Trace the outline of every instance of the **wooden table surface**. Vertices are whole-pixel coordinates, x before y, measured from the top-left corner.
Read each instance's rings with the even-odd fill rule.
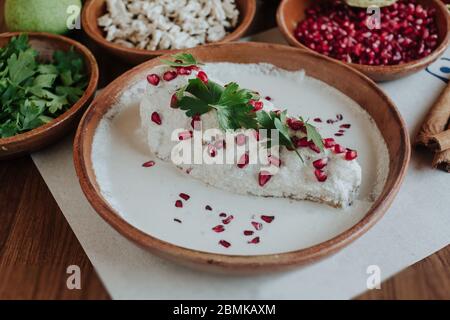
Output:
[[[19,159],[0,162],[0,299],[111,299],[66,220],[30,157],[26,156]],[[382,283],[381,290],[370,290],[356,299],[450,299],[450,245],[437,253],[408,268],[399,274]],[[71,35],[87,44],[98,58],[102,75],[101,84],[105,85],[112,79],[129,67],[118,63],[111,57],[100,51],[80,33]],[[277,1],[264,2],[265,7],[258,10],[265,15],[258,14],[255,30],[260,30],[274,25],[273,17]],[[68,275],[65,270],[71,265],[78,265],[81,270],[81,290],[69,290],[66,285]],[[0,0],[0,31],[4,31],[2,10],[4,0]]]

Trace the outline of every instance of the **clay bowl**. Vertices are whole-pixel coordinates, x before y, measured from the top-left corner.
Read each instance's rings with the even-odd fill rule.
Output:
[[[91,158],[94,133],[99,123],[121,94],[138,81],[144,79],[150,69],[160,64],[159,58],[142,64],[127,72],[114,81],[99,94],[81,120],[74,143],[74,163],[82,190],[90,203],[100,216],[125,237],[156,254],[186,265],[199,267],[203,269],[225,272],[236,272],[240,273],[277,270],[312,262],[338,251],[362,235],[382,217],[397,193],[406,171],[410,155],[410,143],[404,121],[392,102],[372,80],[342,63],[331,60],[312,53],[287,46],[250,42],[247,43],[215,44],[187,50],[203,62],[270,63],[288,70],[297,70],[304,69],[308,75],[321,80],[341,91],[353,99],[373,117],[388,146],[390,163],[388,179],[380,196],[361,221],[332,239],[305,249],[285,253],[253,256],[216,254],[188,249],[163,241],[134,227],[112,208],[102,195],[97,181]]]
[[[418,0],[424,7],[435,7],[437,12],[438,36],[439,45],[430,55],[421,59],[398,65],[390,66],[373,66],[350,63],[345,63],[368,76],[374,80],[379,82],[392,80],[408,76],[425,68],[441,56],[449,45],[450,37],[450,18],[446,7],[441,0]],[[305,9],[312,5],[316,1],[306,0],[283,0],[279,6],[277,13],[277,22],[280,30],[290,45],[304,49],[311,50],[296,39],[294,35],[294,31],[299,21],[302,21],[305,17]],[[317,0],[320,1],[330,1],[328,0]]]
[[[103,30],[97,25],[97,19],[106,13],[106,0],[88,0],[83,7],[81,19],[83,28],[87,35],[98,45],[117,57],[130,64],[135,65],[155,57],[171,53],[171,54],[184,50],[147,50],[143,49],[129,48],[110,42],[105,39]],[[242,37],[251,25],[255,15],[256,9],[256,0],[237,0],[236,3],[241,14],[237,28],[223,39],[219,42],[224,43],[234,41]]]
[[[71,39],[62,36],[44,33],[27,33],[29,38],[30,45],[40,53],[40,58],[44,60],[50,61],[54,51],[59,50],[68,51],[71,47],[83,56],[86,68],[89,78],[89,83],[82,97],[69,109],[64,113],[49,123],[27,132],[12,137],[0,139],[0,159],[12,158],[35,151],[48,145],[58,140],[77,125],[80,118],[84,110],[93,99],[97,86],[99,75],[97,63],[93,55],[86,47]],[[20,35],[19,32],[0,34],[0,48],[8,43],[12,37]]]

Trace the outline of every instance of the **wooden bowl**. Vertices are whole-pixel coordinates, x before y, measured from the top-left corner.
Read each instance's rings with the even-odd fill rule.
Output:
[[[388,81],[404,77],[424,69],[441,56],[449,45],[450,37],[450,18],[446,7],[441,0],[418,0],[424,7],[434,7],[436,10],[438,30],[438,39],[439,45],[430,55],[421,59],[397,65],[389,66],[373,66],[350,63],[345,63],[377,81]],[[318,1],[330,1],[328,0],[282,0],[277,12],[277,22],[280,30],[290,45],[311,51],[311,50],[296,39],[294,35],[294,31],[299,21],[302,21],[305,17],[305,9]]]
[[[168,54],[172,54],[183,50],[149,50],[133,48],[129,48],[107,41],[104,36],[104,31],[97,25],[97,19],[106,13],[106,0],[88,0],[83,7],[81,20],[83,29],[86,33],[93,41],[106,50],[126,62],[135,65],[158,56]],[[255,15],[256,9],[256,0],[237,0],[236,2],[240,13],[239,22],[237,28],[218,43],[224,43],[237,40],[242,37],[251,25]]]
[[[89,78],[89,82],[82,97],[69,109],[64,113],[52,121],[46,124],[27,132],[11,137],[0,139],[0,159],[12,158],[35,151],[48,145],[56,141],[77,125],[85,108],[93,99],[97,86],[99,75],[98,67],[95,59],[91,52],[83,45],[69,38],[62,36],[44,33],[31,33],[27,32],[30,45],[39,52],[41,59],[50,61],[54,51],[59,50],[67,51],[73,47],[84,59]],[[20,35],[20,32],[0,34],[0,46],[2,47],[8,43],[12,37]]]
[[[374,82],[360,73],[342,63],[327,59],[310,52],[286,46],[251,42],[245,43],[215,44],[187,50],[202,61],[209,62],[257,63],[266,62],[288,70],[304,69],[308,75],[321,80],[341,91],[353,99],[372,116],[385,140],[389,151],[389,174],[382,193],[361,221],[346,231],[329,240],[305,249],[286,253],[252,256],[239,256],[209,253],[184,248],[161,240],[141,231],[127,222],[109,204],[102,195],[97,181],[91,158],[94,133],[101,120],[124,92],[137,82],[145,78],[150,69],[160,64],[159,58],[152,60],[138,66],[119,77],[108,86],[98,95],[81,121],[74,142],[74,163],[81,187],[89,202],[102,218],[125,237],[156,254],[187,265],[199,267],[210,270],[241,273],[281,269],[311,262],[336,252],[362,235],[382,217],[397,193],[406,171],[410,155],[410,142],[405,124],[400,114],[392,102]]]

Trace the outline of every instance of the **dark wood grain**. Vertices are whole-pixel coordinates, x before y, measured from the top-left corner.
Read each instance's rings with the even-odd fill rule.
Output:
[[[84,252],[32,161],[28,156],[14,161],[0,161],[0,299],[108,299],[109,296]],[[414,265],[388,280],[382,283],[381,290],[373,290],[361,295],[356,299],[450,299],[450,245],[446,248]],[[117,63],[110,57],[84,39],[84,43],[93,51],[100,65],[102,87],[129,67],[124,64]],[[277,0],[259,2],[260,10],[256,17],[257,22],[254,31],[273,27]],[[67,277],[66,268],[72,264],[80,265],[82,276],[82,289],[72,291],[67,289],[65,285]],[[0,31],[4,29],[2,10],[4,0],[0,0]],[[83,39],[83,35],[78,33],[71,36],[78,39]]]

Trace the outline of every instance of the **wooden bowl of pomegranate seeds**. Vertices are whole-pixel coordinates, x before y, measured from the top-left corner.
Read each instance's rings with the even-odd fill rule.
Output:
[[[372,13],[368,14],[366,8],[356,8],[346,5],[344,1],[328,0],[311,1],[307,0],[283,0],[278,8],[277,17],[278,26],[290,45],[309,50],[334,59],[340,60],[377,81],[389,81],[410,75],[423,69],[440,57],[448,46],[450,39],[450,18],[446,7],[441,0],[399,0],[394,4],[380,9],[381,24],[378,24]]]
[[[325,112],[327,104],[333,104],[341,94],[347,95],[340,106],[328,114],[339,119],[329,121],[352,121],[351,130],[356,130],[356,119],[361,117],[362,111],[370,117],[370,123],[377,129],[376,141],[383,141],[383,149],[372,148],[368,140],[360,141],[361,158],[373,159],[382,153],[385,176],[376,196],[365,206],[353,205],[351,210],[360,210],[356,220],[353,214],[322,204],[312,207],[308,201],[279,200],[247,195],[238,195],[202,184],[174,168],[164,161],[151,155],[147,145],[141,148],[141,135],[137,134],[140,124],[139,111],[145,103],[144,89],[156,85],[146,78],[162,65],[160,59],[150,60],[125,73],[110,84],[98,95],[80,122],[74,143],[74,163],[81,187],[91,205],[103,219],[125,237],[153,253],[182,264],[210,271],[229,273],[253,273],[291,268],[329,256],[354,241],[372,227],[384,215],[397,193],[407,170],[410,154],[410,143],[404,121],[393,103],[373,81],[346,65],[307,51],[287,46],[259,43],[232,43],[212,45],[188,50],[199,61],[209,64],[223,63],[218,72],[222,75],[235,67],[237,72],[246,65],[266,67],[270,64],[287,72],[300,72],[299,84],[289,86],[293,79],[292,74],[281,76],[282,72],[256,73],[250,83],[276,103],[288,95],[288,101],[301,101],[305,92],[298,87],[310,77],[314,83],[319,80],[328,86],[307,91],[306,97],[313,92],[317,100],[308,102],[316,112],[320,109]],[[163,129],[177,121],[170,117],[154,118],[154,112],[148,121]],[[361,124],[359,131],[350,131],[346,138],[360,139],[372,130]],[[343,219],[350,219],[348,224],[328,234],[329,229],[343,223]],[[336,128],[350,128],[345,122],[337,122]],[[237,80],[244,81],[241,71],[234,73]],[[357,104],[352,111],[346,109],[352,100]],[[164,90],[166,84],[161,81],[159,88]],[[370,178],[366,174],[364,178],[370,186]],[[235,185],[244,184],[242,180],[237,179]],[[379,168],[367,163],[366,168]],[[270,85],[262,82],[269,77]],[[298,99],[291,99],[291,95],[299,95]],[[307,242],[298,244],[304,236]],[[313,221],[298,220],[312,217]],[[320,99],[328,97],[325,104]],[[124,101],[131,100],[128,107]],[[376,177],[384,175],[377,171]],[[163,59],[172,58],[168,54]]]

